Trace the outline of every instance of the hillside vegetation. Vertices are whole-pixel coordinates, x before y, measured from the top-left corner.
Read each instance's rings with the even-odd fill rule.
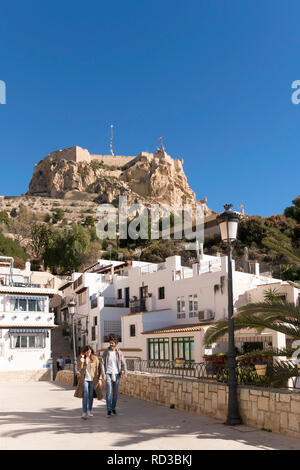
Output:
[[[162,262],[166,257],[176,254],[181,255],[184,263],[189,264],[196,262],[196,253],[192,251],[186,251],[184,240],[130,240],[100,240],[97,236],[95,219],[88,205],[86,213],[82,207],[81,216],[71,224],[69,214],[65,211],[70,210],[62,201],[45,217],[45,213],[37,211],[21,202],[10,210],[1,210],[0,215],[0,255],[13,256],[22,260],[30,260],[37,269],[44,269],[48,267],[53,273],[66,274],[75,270],[80,271],[100,258],[125,260],[130,259],[138,259],[151,262]],[[245,216],[241,221],[239,226],[238,239],[234,245],[233,255],[236,260],[246,259],[259,262],[261,266],[261,271],[270,271],[274,277],[292,280],[300,280],[300,268],[291,264],[286,258],[266,246],[265,241],[270,237],[278,239],[287,247],[300,248],[300,195],[292,201],[292,205],[286,208],[283,214],[275,215],[265,218],[258,216]],[[213,255],[224,253],[226,249],[219,236],[205,237],[204,252]]]

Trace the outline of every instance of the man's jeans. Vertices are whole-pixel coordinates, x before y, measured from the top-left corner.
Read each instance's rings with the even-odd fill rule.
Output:
[[[84,382],[83,389],[83,412],[87,414],[87,410],[92,411],[93,401],[94,390],[93,383],[94,382],[90,381],[85,380]]]
[[[118,387],[120,378],[120,374],[115,374],[115,378],[116,378],[115,382],[112,381],[112,374],[106,374],[106,395],[107,411],[111,411],[115,409],[116,407],[118,395]]]

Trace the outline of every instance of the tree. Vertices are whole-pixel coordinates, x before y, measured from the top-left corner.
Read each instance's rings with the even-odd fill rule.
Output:
[[[4,223],[8,228],[10,226],[10,222],[9,217],[7,213],[8,212],[2,211],[0,211],[0,223]]]
[[[82,264],[82,257],[90,252],[90,236],[88,231],[82,225],[74,223],[71,229],[63,233],[58,230],[54,230],[46,245],[43,257],[45,265],[49,267],[54,273],[59,272],[62,274],[68,274],[74,271],[78,271]]]
[[[49,243],[50,237],[51,239],[52,231],[48,227],[43,224],[35,223],[31,230],[31,240],[28,246],[31,250],[33,258],[39,259],[43,256],[45,249]]]
[[[85,220],[83,225],[87,227],[94,227],[95,225],[95,220],[93,216],[89,215],[90,216],[87,216]]]
[[[300,222],[300,196],[298,196],[292,201],[294,205],[295,206],[290,206],[285,209],[284,214],[287,218],[288,217],[295,219],[299,224]]]
[[[55,224],[60,221],[64,219],[64,211],[60,208],[57,208],[53,214],[52,219],[52,223]]]
[[[21,246],[15,241],[10,238],[6,237],[0,232],[0,255],[4,256],[17,257],[25,261],[27,258],[26,254]]]

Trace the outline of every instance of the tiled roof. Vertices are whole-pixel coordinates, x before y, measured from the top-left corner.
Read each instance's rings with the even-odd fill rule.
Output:
[[[209,326],[213,323],[211,322],[207,323],[203,323],[199,324],[199,323],[196,324],[174,325],[167,327],[162,328],[144,332],[141,334],[150,334],[171,333],[178,333],[200,331],[204,331],[208,328],[204,328]]]

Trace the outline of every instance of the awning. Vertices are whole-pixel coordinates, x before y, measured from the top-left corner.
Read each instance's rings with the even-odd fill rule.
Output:
[[[16,333],[46,333],[49,331],[46,329],[41,329],[37,328],[33,329],[20,328],[16,329],[9,329],[9,334]]]
[[[248,336],[246,335],[241,335],[239,336],[236,332],[235,337],[235,342],[237,343],[252,342],[272,342],[272,335],[262,335],[257,333],[256,335],[253,334]],[[228,343],[228,334],[217,340],[216,339],[216,343],[224,343],[222,342]]]
[[[47,300],[48,298],[49,297],[41,296],[29,296],[15,295],[11,295],[10,294],[9,299],[16,300]]]

